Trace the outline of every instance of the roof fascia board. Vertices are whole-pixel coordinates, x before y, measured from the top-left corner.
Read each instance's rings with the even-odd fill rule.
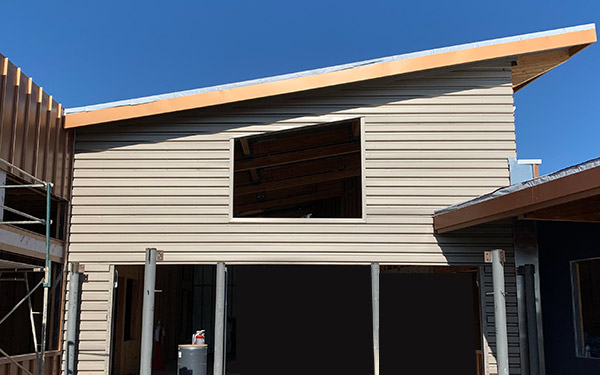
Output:
[[[536,210],[600,194],[600,166],[534,186],[468,206],[434,216],[434,228],[436,232],[441,234],[456,230],[511,217],[515,217]]]
[[[261,83],[158,100],[135,105],[124,105],[83,112],[68,113],[66,117],[65,127],[70,128],[162,114],[273,96],[358,82],[390,76],[494,59],[571,47],[588,45],[596,41],[595,27],[586,29],[549,35],[542,33],[538,37],[480,46],[476,42],[472,48],[443,50],[447,52],[419,55],[415,57],[353,67],[348,69],[330,71],[323,73]]]

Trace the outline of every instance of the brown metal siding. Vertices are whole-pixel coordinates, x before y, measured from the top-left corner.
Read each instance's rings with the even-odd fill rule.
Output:
[[[65,160],[72,151],[65,146],[66,139],[73,130],[65,130],[62,126],[63,117],[60,105],[54,100],[49,108],[50,97],[44,92],[40,93],[40,88],[6,58],[0,54],[0,70],[6,66],[6,72],[0,71],[0,158],[8,161],[38,178],[53,182],[55,186],[52,193],[64,199],[68,199],[69,193],[64,187],[69,185],[70,174],[64,171]],[[0,168],[21,177],[19,172],[9,170],[2,164]],[[52,128],[47,128],[49,122]]]

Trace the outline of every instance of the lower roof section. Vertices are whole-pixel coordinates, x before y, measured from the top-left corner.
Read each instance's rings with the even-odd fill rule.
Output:
[[[501,188],[489,194],[436,211],[434,218],[434,228],[437,233],[444,233],[476,225],[512,217],[533,220],[550,220],[600,222],[600,157],[547,175],[517,184]]]

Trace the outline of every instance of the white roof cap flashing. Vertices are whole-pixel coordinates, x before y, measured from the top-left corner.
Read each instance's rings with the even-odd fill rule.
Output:
[[[533,164],[542,164],[542,159],[519,159],[518,158],[517,163],[522,165]]]

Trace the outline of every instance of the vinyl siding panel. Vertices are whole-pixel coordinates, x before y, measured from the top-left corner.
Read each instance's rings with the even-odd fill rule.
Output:
[[[95,126],[77,129],[69,260],[106,267],[110,264],[143,264],[145,248],[154,247],[164,250],[164,264],[233,263],[280,263],[349,264],[379,262],[383,264],[444,265],[482,265],[484,250],[501,247],[512,253],[512,226],[506,223],[481,226],[472,230],[441,236],[433,234],[432,215],[436,209],[472,198],[509,184],[508,158],[516,156],[511,72],[508,60],[488,64],[433,72],[422,75],[380,80],[194,111],[127,124]],[[230,138],[337,121],[363,117],[365,132],[365,219],[283,222],[260,220],[242,222],[229,220]],[[105,352],[106,340],[97,333],[111,297],[106,278],[84,287],[86,312],[82,312],[82,345],[85,350],[79,358],[87,373],[103,371],[105,362],[92,354]],[[493,345],[484,352],[494,374],[493,348],[494,334],[487,297],[482,317],[486,325],[486,339]],[[516,327],[516,304],[509,307],[510,334],[517,337],[510,350],[516,361],[510,371],[518,373],[518,334]],[[514,271],[507,281],[508,289],[513,288]],[[492,282],[486,271],[485,280]]]
[[[241,104],[234,108],[206,110],[148,123],[115,126],[107,125],[79,130],[77,134],[70,257],[74,260],[87,261],[101,248],[106,251],[123,246],[128,249],[117,257],[122,263],[139,262],[146,247],[154,245],[165,250],[165,261],[214,262],[221,260],[224,252],[235,252],[236,248],[257,254],[300,252],[298,258],[319,262],[352,262],[362,250],[364,257],[378,253],[395,254],[392,262],[403,263],[403,250],[415,244],[429,246],[415,251],[439,252],[441,264],[463,264],[465,260],[450,249],[445,252],[439,244],[460,243],[460,239],[439,239],[432,234],[430,217],[435,209],[465,200],[508,184],[507,158],[515,155],[515,143],[510,68],[501,64],[482,68],[468,68],[407,79],[395,79]],[[289,226],[229,222],[229,190],[230,138],[333,121],[364,116],[365,129],[366,223],[335,220],[329,225],[305,223]],[[485,247],[490,238],[468,239],[463,242]],[[380,245],[395,244],[397,251],[376,249]],[[259,254],[255,261],[287,261],[280,258],[264,259]],[[104,257],[92,260],[102,262]]]
[[[105,264],[85,263],[85,274],[87,278],[82,284],[78,338],[79,342],[77,362],[78,374],[94,374],[107,373],[107,359],[109,355],[111,325],[113,281],[112,266]],[[68,317],[68,310],[70,283],[70,271],[65,295],[65,304],[63,342],[63,348],[66,344],[66,330]],[[63,356],[62,368],[64,374],[64,364],[65,356]]]
[[[520,354],[519,341],[518,310],[516,293],[516,270],[514,261],[514,250],[508,246],[505,268],[505,288],[507,293],[506,300],[507,327],[509,350],[509,368],[511,374],[520,374]],[[482,298],[482,326],[483,334],[488,344],[484,349],[485,363],[489,364],[488,365],[489,374],[497,374],[497,363],[495,355],[496,351],[495,324],[493,294],[492,272],[491,265],[486,265],[483,269],[483,273],[482,282],[480,286]]]

